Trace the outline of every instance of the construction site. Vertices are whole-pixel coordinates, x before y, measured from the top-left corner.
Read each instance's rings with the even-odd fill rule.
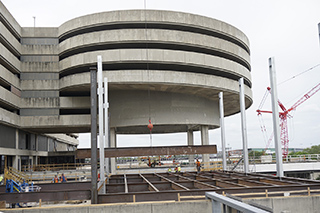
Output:
[[[75,212],[79,213],[112,212],[231,212],[317,212],[320,207],[320,181],[316,180],[320,175],[320,156],[302,156],[291,159],[288,155],[287,119],[292,111],[320,90],[320,83],[308,92],[290,108],[286,109],[276,96],[275,72],[273,58],[268,59],[271,85],[268,89],[276,108],[280,107],[283,112],[263,110],[261,105],[257,111],[259,116],[264,113],[273,114],[276,128],[274,132],[275,155],[249,158],[247,136],[246,111],[253,103],[250,52],[249,39],[241,30],[223,21],[190,13],[147,9],[110,11],[85,15],[65,22],[57,27],[36,27],[34,17],[34,27],[22,27],[0,0],[0,170],[1,174],[0,197],[0,212]],[[224,118],[238,113],[241,117],[242,149],[239,155],[232,155],[226,150]],[[154,146],[153,135],[168,133],[186,133],[186,145]],[[147,134],[149,146],[137,147],[130,140],[127,147],[118,147],[117,135]],[[221,152],[209,142],[209,130],[221,129]],[[80,133],[91,133],[90,148],[78,148]],[[290,163],[306,163],[301,167],[313,167],[306,171],[290,170]],[[200,132],[200,145],[196,145],[194,133]],[[291,175],[295,177],[303,176],[310,179],[287,177]]]

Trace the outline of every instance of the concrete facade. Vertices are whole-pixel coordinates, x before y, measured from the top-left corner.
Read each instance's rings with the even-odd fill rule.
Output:
[[[120,212],[135,213],[139,212],[150,213],[154,212],[161,213],[174,213],[178,212],[191,213],[212,213],[212,205],[211,201],[207,200],[202,200],[200,201],[187,201],[177,202],[173,201],[163,202],[151,202],[137,203],[107,204],[91,205],[69,206],[47,207],[36,208],[24,209],[23,210],[19,209],[2,210],[0,211],[7,212],[20,212],[27,213],[31,212],[40,213],[45,213],[54,212],[58,211],[62,213],[94,213],[107,212],[122,213]]]
[[[114,134],[145,134],[149,132],[146,126],[150,117],[154,126],[153,133],[186,132],[200,130],[204,145],[209,143],[208,130],[219,127],[218,93],[224,91],[225,117],[240,112],[238,89],[238,79],[244,77],[246,108],[250,107],[252,103],[250,53],[248,38],[238,29],[226,23],[210,18],[192,14],[178,12],[146,10],[113,11],[87,15],[70,20],[55,28],[26,28],[19,25],[0,1],[1,8],[0,37],[0,96],[0,123],[37,134],[50,133],[78,133],[90,131],[90,78],[89,67],[96,66],[97,54],[102,56],[104,78],[108,76],[109,92],[110,128],[114,129]],[[65,140],[67,144],[75,144]]]
[[[250,204],[253,203],[270,208],[272,209],[274,213],[292,213],[296,212],[313,213],[319,212],[320,204],[320,197],[318,196],[294,196],[290,197],[286,196],[287,197],[267,198],[251,199],[247,199],[243,202],[246,202]]]
[[[48,152],[73,151],[78,144],[77,135],[73,134],[46,134],[46,132],[37,130],[33,131],[25,127],[32,126],[37,122],[33,118],[41,120],[41,116],[59,116],[59,83],[58,64],[59,60],[58,53],[58,41],[57,34],[58,30],[56,28],[36,29],[22,28],[15,20],[15,19],[0,1],[0,148],[0,174],[6,166],[10,166],[20,169],[24,169],[24,166],[47,162]]]

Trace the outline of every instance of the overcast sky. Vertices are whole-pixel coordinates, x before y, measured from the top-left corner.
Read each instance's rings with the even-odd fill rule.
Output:
[[[320,53],[318,27],[320,20],[320,0],[314,0],[241,0],[199,0],[195,1],[187,0],[146,0],[147,9],[154,9],[178,11],[192,13],[211,17],[229,23],[244,32],[248,37],[250,42],[253,90],[253,104],[246,112],[247,118],[248,148],[266,147],[260,127],[256,112],[262,97],[269,83],[268,58],[275,57],[277,77],[277,82],[280,83],[288,79],[290,80],[278,86],[278,92],[279,98],[287,108],[291,106],[310,89],[320,82],[320,66],[298,76],[298,74],[320,64]],[[34,23],[33,17],[36,17],[36,27],[57,27],[69,20],[83,15],[106,11],[129,9],[144,9],[144,0],[119,0],[115,1],[81,0],[27,0],[1,0],[22,27],[32,27]],[[292,119],[288,122],[290,142],[288,147],[307,147],[320,144],[320,90],[317,94],[297,108]],[[233,148],[242,148],[240,115],[235,115],[225,119],[227,145]],[[169,145],[186,145],[186,134],[153,135],[153,145]],[[150,146],[149,135],[141,136],[117,136],[119,146]],[[210,131],[209,139],[211,144],[216,144],[221,150],[220,129]],[[81,134],[79,147],[88,147],[90,138],[89,134]],[[271,133],[271,116],[265,115],[264,118],[267,128]],[[195,132],[195,143],[200,144],[200,134]],[[265,109],[271,109],[267,104]],[[270,98],[266,101],[270,102]]]

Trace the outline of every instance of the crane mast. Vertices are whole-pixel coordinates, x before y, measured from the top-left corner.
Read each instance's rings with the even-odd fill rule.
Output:
[[[284,158],[288,155],[289,141],[288,133],[287,120],[288,117],[292,117],[289,113],[294,110],[299,106],[310,98],[317,93],[320,89],[320,82],[305,94],[287,110],[280,100],[278,100],[278,104],[282,111],[283,112],[279,112],[280,124],[280,130],[281,128],[280,134],[281,142],[283,147],[282,152]],[[262,107],[266,99],[266,95],[264,95],[264,96],[261,103],[260,102],[259,108],[260,109],[256,110],[258,117],[262,117],[262,113],[272,113],[272,111],[266,110],[261,110]],[[262,120],[261,125],[261,129],[264,134],[266,134],[265,126]],[[268,141],[266,149],[268,149],[269,146],[272,140],[271,137]],[[268,93],[270,93],[270,87],[267,88]]]

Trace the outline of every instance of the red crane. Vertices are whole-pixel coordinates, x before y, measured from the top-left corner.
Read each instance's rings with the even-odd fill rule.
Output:
[[[280,124],[280,129],[281,129],[280,133],[280,137],[283,148],[282,151],[283,156],[286,157],[288,154],[289,138],[288,138],[287,117],[291,118],[293,116],[289,114],[292,110],[296,110],[296,108],[307,100],[315,94],[320,90],[320,83],[319,83],[304,95],[292,106],[288,109],[278,100],[278,104],[282,111],[283,112],[279,112]],[[261,109],[267,97],[267,94],[270,93],[271,88],[269,87],[268,86],[267,91],[262,100],[257,111],[258,115],[259,118],[260,116],[261,125],[261,129],[264,134],[266,134],[266,129],[262,119],[262,113],[272,113],[272,111],[262,110]],[[272,135],[268,140],[267,146],[266,148],[267,150],[272,140]]]

